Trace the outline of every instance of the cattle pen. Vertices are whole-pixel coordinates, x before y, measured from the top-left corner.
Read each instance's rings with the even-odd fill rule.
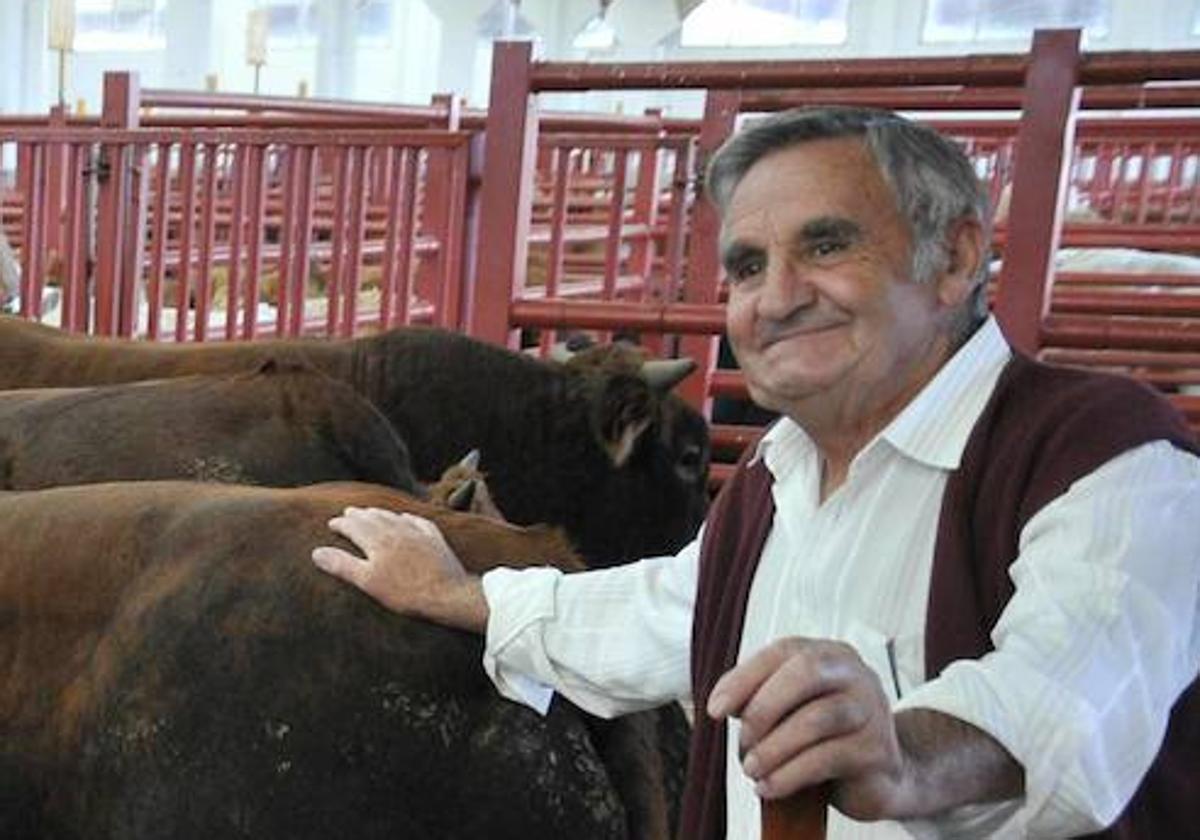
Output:
[[[61,102],[44,114],[0,115],[0,237],[20,281],[0,290],[8,314],[74,335],[134,339],[155,346],[304,338],[328,344],[413,326],[432,327],[543,359],[575,340],[636,343],[647,358],[696,362],[674,391],[704,418],[713,458],[698,486],[714,496],[763,432],[763,419],[732,422],[717,407],[750,400],[745,378],[722,354],[727,293],[718,251],[721,222],[705,194],[706,166],[723,142],[753,118],[801,106],[851,105],[895,109],[961,145],[986,190],[992,216],[988,302],[1014,351],[1044,361],[1126,374],[1163,393],[1200,436],[1200,50],[1086,51],[1080,29],[1038,29],[1028,51],[874,58],[660,61],[542,61],[528,40],[499,40],[493,46],[487,107],[471,107],[454,91],[415,105],[143,87],[137,71],[106,71],[99,115],[71,114]],[[624,92],[692,91],[702,103],[697,117],[676,117],[655,106],[636,114],[552,108],[554,97],[568,94],[585,103]],[[763,811],[765,840],[824,837],[825,794],[817,790]]]

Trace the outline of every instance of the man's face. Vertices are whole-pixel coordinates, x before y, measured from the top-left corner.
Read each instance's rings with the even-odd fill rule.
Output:
[[[814,141],[767,155],[753,166],[734,190],[723,218],[721,251],[730,286],[726,329],[754,400],[767,407],[796,416],[811,397],[835,400],[832,409],[853,423],[859,411],[872,412],[912,390],[943,335],[938,332],[938,320],[947,317],[938,296],[939,283],[918,283],[911,277],[912,241],[893,196],[864,143],[856,137]]]

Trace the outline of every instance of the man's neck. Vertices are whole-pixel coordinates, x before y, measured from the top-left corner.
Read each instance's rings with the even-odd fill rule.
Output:
[[[788,415],[805,430],[820,454],[822,467],[820,500],[823,504],[845,481],[854,458],[910,404],[953,354],[954,350],[949,344],[941,344],[903,375],[901,387],[881,397],[866,395],[859,399],[848,395],[839,400],[828,395],[815,395]]]

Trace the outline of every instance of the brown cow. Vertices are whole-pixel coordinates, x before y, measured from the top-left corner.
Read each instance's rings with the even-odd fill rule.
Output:
[[[476,572],[513,558],[571,569],[581,565],[560,536],[550,529],[522,529],[425,505],[394,491],[368,485],[332,484],[285,490],[213,484],[130,482],[0,494],[0,527],[6,535],[0,570],[0,835],[6,838],[299,838],[510,838],[514,840],[627,837],[622,801],[576,710],[557,702],[545,718],[498,697],[482,673],[478,638],[393,614],[316,570],[307,559],[313,547],[331,540],[324,522],[347,504],[416,511],[437,521],[458,555]]]
[[[7,489],[39,489],[52,486],[110,481],[182,478],[275,486],[292,486],[338,480],[366,481],[419,493],[406,446],[383,416],[345,384],[304,367],[267,362],[254,373],[207,377],[199,376],[86,388],[0,391],[0,487]]]
[[[691,367],[680,361],[665,376],[661,367],[645,367],[636,352],[616,347],[595,348],[569,364],[545,363],[453,333],[419,328],[401,329],[351,341],[272,341],[231,344],[178,345],[83,338],[11,318],[0,318],[0,388],[66,386],[250,370],[270,359],[300,361],[346,383],[380,410],[410,449],[417,479],[431,481],[470,448],[480,448],[492,495],[507,518],[518,523],[548,522],[564,528],[580,552],[595,566],[676,550],[690,538],[702,519],[707,499],[708,437],[703,418],[667,390]]]
[[[201,376],[85,388],[0,393],[0,474],[9,490],[122,479],[197,478],[286,486],[347,477],[414,489],[404,446],[380,414],[345,385],[295,363],[264,362],[258,372],[223,376]],[[658,837],[667,834],[667,802],[674,804],[685,758],[686,729],[676,710],[668,709],[608,722],[584,718],[609,775],[639,836]],[[457,702],[449,691],[442,702]]]

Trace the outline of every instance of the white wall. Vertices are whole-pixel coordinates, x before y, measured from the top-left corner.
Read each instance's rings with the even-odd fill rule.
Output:
[[[261,79],[261,91],[294,95],[302,79],[313,94],[374,101],[425,102],[433,92],[456,91],[476,105],[485,102],[490,72],[489,48],[478,39],[478,20],[493,0],[395,0],[390,30],[365,41],[358,39],[353,21],[355,0],[318,0],[321,33],[316,43],[285,47],[273,43]],[[946,54],[950,47],[920,43],[921,0],[851,0],[848,43],[814,48],[715,50],[660,46],[678,26],[676,0],[615,0],[609,14],[621,37],[619,49],[603,56],[589,56],[570,48],[571,37],[596,10],[596,0],[523,0],[520,13],[538,29],[538,52],[545,58],[572,60],[680,60],[752,58],[834,58]],[[259,0],[169,0],[166,16],[166,48],[138,51],[76,53],[70,63],[67,99],[85,98],[92,112],[98,110],[102,73],[111,69],[136,69],[144,87],[202,88],[206,74],[216,73],[222,90],[250,91],[254,72],[244,64],[244,25],[246,14]],[[0,113],[42,113],[56,97],[57,61],[45,48],[46,0],[0,0]],[[1111,37],[1088,44],[1088,49],[1200,49],[1200,39],[1189,33],[1198,0],[1112,0]],[[695,113],[700,99],[692,93],[637,93],[561,96],[549,100],[546,106],[639,112],[646,106],[667,104],[673,112]],[[968,51],[1020,52],[1029,46],[1025,40],[973,46]]]

